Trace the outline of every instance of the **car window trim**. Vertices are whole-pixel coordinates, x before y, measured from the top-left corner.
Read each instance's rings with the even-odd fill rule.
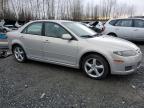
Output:
[[[131,26],[129,27],[133,27],[133,19],[120,19],[116,22],[121,21],[122,22],[124,20],[131,20],[132,22]],[[117,27],[127,27],[125,26],[118,26],[114,25]]]
[[[35,23],[42,23],[41,33],[42,34],[37,36],[43,36],[43,32],[44,22],[42,21],[38,21],[40,22],[33,22],[26,26],[21,32],[21,33],[26,34],[30,34],[28,33],[24,33],[24,31],[28,29],[28,27]],[[35,34],[31,34],[29,35],[33,35]]]
[[[133,19],[133,27],[136,28],[144,28],[144,27],[135,27],[135,20],[140,20],[144,22],[144,20],[140,19]]]
[[[72,37],[71,41],[72,40],[74,40],[78,41],[77,37],[76,39],[75,36],[72,35],[66,28],[59,24],[54,22],[50,22],[48,21],[46,22],[45,20],[43,27],[43,36],[47,37],[51,37],[49,36],[46,36],[45,33],[45,24],[48,23],[53,23],[58,25],[68,32]],[[53,38],[57,38],[61,39],[63,38],[56,37],[52,37]]]
[[[118,19],[115,24],[116,25],[113,25],[117,27],[117,25],[116,24],[123,19]],[[122,27],[120,26],[118,26],[118,27]]]
[[[109,22],[110,25],[115,26],[115,24],[120,20],[112,20]],[[113,25],[110,23],[111,21],[115,21]]]
[[[134,29],[134,19],[132,19],[132,26]]]

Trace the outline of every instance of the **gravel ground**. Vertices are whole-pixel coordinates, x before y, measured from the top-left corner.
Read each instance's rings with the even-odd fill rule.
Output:
[[[43,63],[31,61],[21,64],[16,62],[12,56],[11,56],[4,59],[0,59],[0,108],[144,108],[144,60],[142,66],[137,72],[131,75],[125,76],[109,76],[107,79],[99,81],[91,79],[85,76],[80,70],[68,68],[60,66]],[[144,44],[138,44],[143,53],[144,53]]]

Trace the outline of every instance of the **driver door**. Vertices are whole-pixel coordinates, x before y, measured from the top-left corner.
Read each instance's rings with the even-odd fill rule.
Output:
[[[78,49],[78,41],[76,40],[66,40],[62,39],[62,35],[65,34],[69,34],[69,32],[60,25],[55,23],[50,22],[46,22],[45,24],[45,28],[44,32],[45,30],[44,44],[43,42],[44,46],[44,56],[45,60],[46,60],[59,63],[72,65],[76,65]]]

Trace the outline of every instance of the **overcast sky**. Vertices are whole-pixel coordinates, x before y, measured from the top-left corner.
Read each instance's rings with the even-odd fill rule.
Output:
[[[139,15],[143,15],[144,17],[144,0],[117,0],[117,2],[121,4],[134,5],[136,8],[136,14]],[[86,3],[91,2],[97,4],[101,3],[100,2],[100,0],[85,0]]]

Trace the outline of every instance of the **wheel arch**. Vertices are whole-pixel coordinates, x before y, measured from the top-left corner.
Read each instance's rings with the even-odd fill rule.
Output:
[[[83,59],[87,56],[91,54],[96,54],[102,56],[107,62],[111,73],[111,66],[109,61],[107,57],[105,56],[103,56],[105,55],[98,52],[92,51],[88,51],[90,52],[86,52],[80,57],[79,62],[79,68],[83,67],[82,66]]]
[[[13,43],[11,49],[11,50],[13,54],[13,49],[15,46],[19,46],[23,48],[24,52],[25,51],[24,47],[19,43]]]
[[[106,35],[113,35],[117,37],[117,34],[113,32],[111,32]]]

